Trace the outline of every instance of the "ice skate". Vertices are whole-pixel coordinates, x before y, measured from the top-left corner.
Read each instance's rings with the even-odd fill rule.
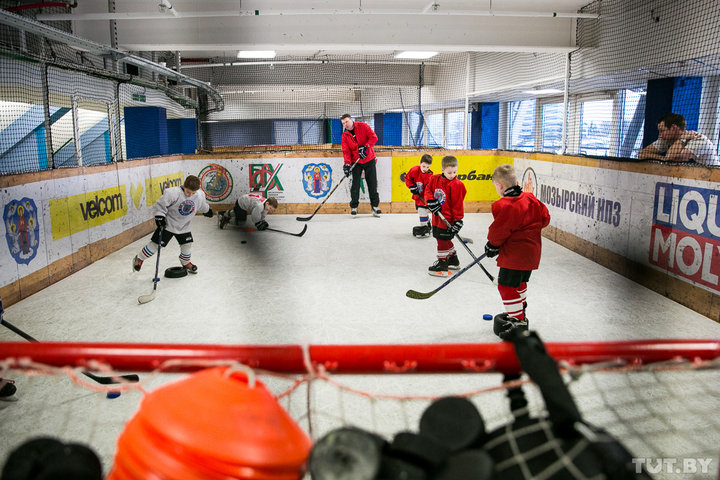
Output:
[[[140,271],[142,266],[143,262],[138,256],[135,256],[132,262],[133,271],[138,272]]]
[[[446,277],[452,274],[448,269],[448,265],[446,259],[438,259],[435,263],[428,268],[429,275],[434,276]]]
[[[447,264],[449,269],[452,270],[459,270],[460,268],[459,260],[456,254],[452,254],[454,255],[448,257],[447,260]]]

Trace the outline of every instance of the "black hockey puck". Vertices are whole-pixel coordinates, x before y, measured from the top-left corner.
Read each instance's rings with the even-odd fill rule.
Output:
[[[408,461],[385,454],[382,457],[380,464],[380,469],[376,478],[386,480],[427,480],[429,477],[428,473],[420,466]]]
[[[485,433],[484,422],[476,406],[468,399],[461,397],[444,397],[433,402],[423,413],[420,420],[420,434],[431,438],[444,446],[451,452],[456,452],[469,447],[481,439]]]
[[[494,466],[494,462],[491,456],[483,450],[465,450],[449,458],[444,468],[436,477],[437,480],[464,480],[472,478],[474,480],[489,480],[493,478]]]
[[[440,467],[446,460],[449,455],[447,448],[432,438],[427,436],[423,436],[416,433],[406,431],[397,433],[388,449],[395,456],[430,469],[435,469]]]
[[[379,442],[374,434],[355,428],[346,427],[333,430],[317,441],[312,449],[309,460],[309,469],[313,480],[370,480],[374,479],[379,470],[381,454]]]
[[[164,276],[168,278],[179,278],[187,276],[187,270],[183,267],[179,267],[175,266],[177,267],[170,267],[165,270]]]
[[[248,242],[244,240],[243,241],[242,239],[241,244],[245,244]]]

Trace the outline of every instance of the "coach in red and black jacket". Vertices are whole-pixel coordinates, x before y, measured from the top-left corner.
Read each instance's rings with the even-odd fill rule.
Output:
[[[377,216],[381,213],[378,207],[379,203],[379,196],[377,190],[376,157],[373,147],[378,141],[377,135],[365,122],[354,122],[350,114],[345,114],[340,118],[344,129],[341,138],[341,143],[344,160],[343,170],[347,178],[352,172],[351,197],[350,205],[352,216],[356,216],[358,207],[362,173],[364,172],[371,204],[373,215]]]

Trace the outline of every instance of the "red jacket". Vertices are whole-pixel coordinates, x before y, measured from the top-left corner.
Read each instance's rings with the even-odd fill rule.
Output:
[[[445,218],[451,225],[464,217],[464,206],[463,204],[466,193],[466,189],[463,183],[456,177],[452,180],[447,180],[442,174],[432,175],[426,187],[424,194],[425,201],[434,198],[442,204],[441,212]],[[432,225],[443,229],[447,229],[447,225],[437,215],[433,215]]]
[[[421,206],[425,205],[425,203],[422,196],[428,183],[433,175],[432,170],[428,170],[425,174],[421,172],[420,165],[414,165],[408,172],[405,177],[405,183],[408,188],[415,185],[419,188],[420,196],[416,195],[412,195],[412,199],[415,200],[416,204]]]
[[[523,192],[518,196],[505,196],[493,203],[491,208],[494,220],[488,231],[488,240],[492,245],[501,247],[497,261],[499,267],[517,270],[533,270],[538,268],[541,254],[541,230],[549,224],[550,216],[547,207],[532,194],[528,192]]]
[[[358,146],[367,146],[366,155],[365,159],[360,159],[359,163],[363,164],[371,161],[375,159],[375,153],[373,147],[377,143],[378,139],[376,135],[369,125],[363,122],[354,122],[354,127],[352,132],[344,130],[341,136],[341,145],[344,159],[344,163],[349,165],[355,163],[359,158]]]

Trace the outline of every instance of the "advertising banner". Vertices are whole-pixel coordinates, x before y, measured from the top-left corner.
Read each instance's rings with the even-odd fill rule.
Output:
[[[464,201],[493,201],[499,198],[492,182],[492,174],[497,166],[507,163],[512,165],[514,161],[513,157],[495,156],[457,156],[458,162],[458,171],[457,178],[464,183],[467,193]],[[405,176],[412,167],[419,164],[422,155],[406,157],[392,157],[392,202],[412,202],[412,196],[405,184]],[[431,171],[435,174],[441,174],[441,156],[434,156]]]

